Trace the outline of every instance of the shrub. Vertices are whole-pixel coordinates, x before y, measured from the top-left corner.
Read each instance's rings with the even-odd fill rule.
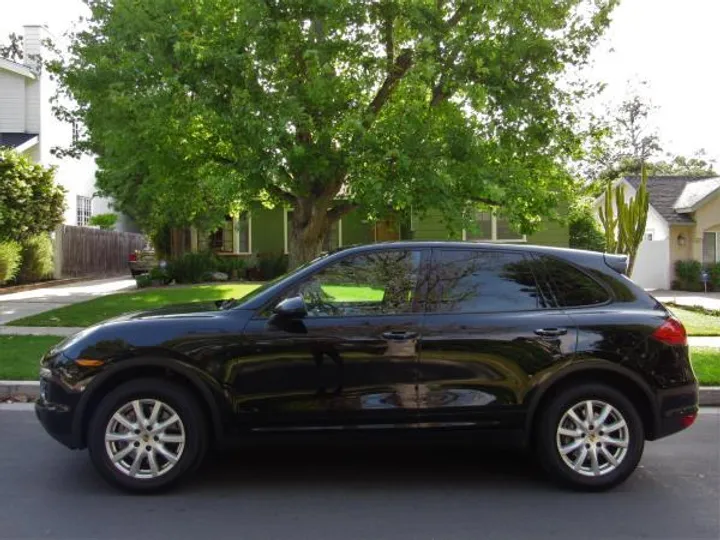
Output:
[[[257,266],[261,280],[271,280],[286,273],[288,268],[288,259],[285,254],[267,253],[260,253],[257,258]]]
[[[210,252],[188,252],[179,257],[169,261],[166,268],[169,279],[173,279],[178,283],[197,283],[205,280],[207,275],[212,272],[217,270],[219,264],[215,255]]]
[[[136,284],[138,288],[145,288],[150,286],[153,284],[153,280],[149,274],[140,274],[135,277]]]
[[[222,257],[218,257],[218,271],[225,273],[232,279],[237,279],[244,274],[244,270],[246,267],[246,261],[239,257],[231,257],[226,256]]]
[[[49,232],[62,223],[65,206],[64,189],[54,183],[55,168],[51,167],[47,168],[34,162],[28,157],[6,148],[0,147],[0,239],[19,241],[44,232]]]
[[[706,268],[709,274],[709,285],[713,291],[720,291],[720,262],[708,264]]]
[[[21,248],[19,244],[15,242],[10,241],[6,242],[0,242],[0,285],[14,278],[18,270],[21,259]]]
[[[106,213],[102,214],[97,214],[92,216],[89,220],[88,224],[92,226],[96,226],[103,230],[113,230],[117,221],[117,215],[113,213]]]
[[[681,290],[696,291],[703,290],[703,285],[701,281],[702,264],[698,261],[692,260],[680,260],[675,263],[675,276]]]
[[[40,234],[31,237],[21,242],[22,252],[22,261],[16,279],[17,283],[33,283],[51,278],[54,270],[53,259],[53,244],[48,234]]]
[[[597,251],[601,252],[605,251],[605,237],[598,223],[589,211],[577,211],[571,218],[569,225],[569,247],[577,249],[583,249]]]

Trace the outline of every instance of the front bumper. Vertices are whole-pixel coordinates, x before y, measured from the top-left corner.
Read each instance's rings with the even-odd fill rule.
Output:
[[[657,394],[657,404],[658,418],[655,431],[650,439],[653,440],[668,436],[687,428],[692,424],[699,410],[699,385],[695,382],[690,384],[674,388],[660,390]]]
[[[62,385],[48,379],[41,379],[41,394],[35,403],[36,416],[47,433],[62,444],[72,449],[78,449],[84,447],[78,424],[75,420],[78,398],[77,394],[67,392]]]

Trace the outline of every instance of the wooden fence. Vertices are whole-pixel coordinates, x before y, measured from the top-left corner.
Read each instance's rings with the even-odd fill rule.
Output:
[[[142,234],[124,232],[108,231],[92,228],[63,225],[56,230],[55,243],[56,277],[93,276],[116,275],[125,273],[129,275],[128,260],[129,254],[138,249],[142,249],[146,242],[145,238]]]

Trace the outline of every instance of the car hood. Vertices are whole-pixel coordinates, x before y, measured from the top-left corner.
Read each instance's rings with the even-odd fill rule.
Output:
[[[128,313],[121,316],[104,321],[104,323],[159,319],[171,319],[213,316],[222,310],[216,302],[208,302],[206,303],[197,303],[179,304],[158,308]]]

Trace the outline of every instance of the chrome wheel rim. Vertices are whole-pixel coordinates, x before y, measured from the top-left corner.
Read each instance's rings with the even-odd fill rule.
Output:
[[[125,404],[115,411],[108,422],[105,433],[105,446],[108,457],[115,468],[130,477],[137,479],[152,479],[168,473],[179,461],[184,450],[186,441],[185,430],[182,420],[173,408],[161,401],[153,399],[138,399]]]
[[[565,412],[558,425],[556,436],[556,443],[558,451],[565,464],[575,472],[584,476],[595,477],[609,474],[618,468],[627,455],[630,439],[628,426],[623,416],[615,407],[601,400],[585,400],[574,405]]]

